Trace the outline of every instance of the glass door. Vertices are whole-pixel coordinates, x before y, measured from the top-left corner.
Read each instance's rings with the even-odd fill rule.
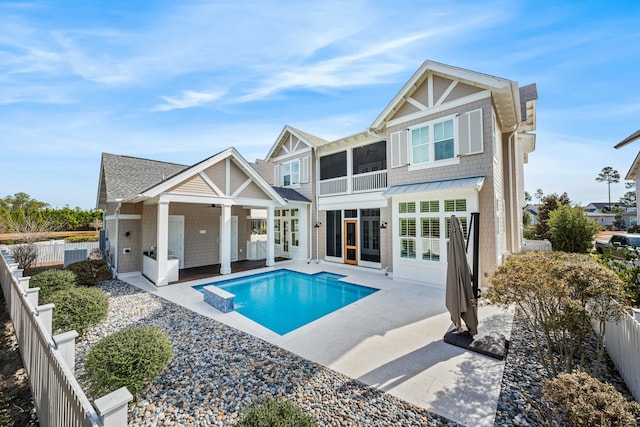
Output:
[[[358,240],[357,235],[357,220],[345,220],[344,223],[344,264],[350,264],[357,265],[358,263],[357,256],[358,248],[357,244]]]
[[[289,241],[290,237],[289,230],[289,221],[285,219],[285,220],[282,221],[282,248],[281,255],[286,258],[290,258],[289,249]]]

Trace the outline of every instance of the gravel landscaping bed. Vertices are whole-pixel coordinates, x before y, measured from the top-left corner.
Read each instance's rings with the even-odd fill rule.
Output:
[[[173,343],[174,358],[160,376],[135,402],[129,410],[129,426],[177,425],[184,426],[220,426],[233,425],[240,416],[240,411],[259,401],[276,396],[286,397],[314,416],[321,426],[351,426],[355,425],[378,426],[454,426],[458,424],[424,409],[417,407],[259,339],[138,289],[121,281],[114,280],[98,285],[110,295],[110,307],[107,321],[96,327],[90,328],[82,339],[78,339],[76,347],[76,374],[85,391],[82,379],[84,360],[89,349],[102,337],[130,325],[156,325],[167,332]]]
[[[362,425],[452,426],[456,423],[358,382],[322,366],[311,362],[259,339],[140,290],[123,282],[115,280],[98,285],[110,295],[109,319],[101,325],[90,329],[77,343],[76,373],[82,385],[84,358],[91,347],[104,336],[130,325],[156,325],[168,332],[173,342],[174,358],[156,381],[129,407],[129,426],[177,425],[206,426],[233,425],[240,415],[240,411],[255,402],[271,397],[286,396],[316,418],[321,426]],[[541,424],[538,410],[542,383],[549,377],[539,361],[528,322],[515,317],[495,421],[495,426],[535,426]],[[14,337],[8,319],[6,340],[0,340],[5,378],[23,379],[2,390],[1,411],[5,417],[0,424],[13,425],[38,425],[29,394],[28,383],[21,366]],[[606,354],[598,378],[614,386],[628,399],[633,398],[610,360]],[[594,360],[595,336],[584,345],[588,353],[587,360]],[[7,314],[1,298],[3,316]],[[18,413],[9,414],[14,409],[20,409]],[[10,366],[11,359],[17,362]]]

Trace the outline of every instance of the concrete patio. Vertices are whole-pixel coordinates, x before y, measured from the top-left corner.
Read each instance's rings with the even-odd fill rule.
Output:
[[[140,275],[120,276],[128,283],[206,316],[263,339],[301,356],[457,422],[473,426],[493,426],[504,366],[503,362],[444,343],[443,336],[452,323],[444,305],[444,289],[436,285],[426,285],[391,279],[381,271],[321,262],[308,264],[288,261],[279,263],[274,267],[188,282],[157,288]],[[380,289],[380,291],[281,337],[236,312],[223,314],[204,302],[203,295],[190,286],[253,274],[278,268],[286,268],[307,273],[326,271],[346,275],[343,280]],[[494,331],[504,334],[509,339],[513,315],[493,307],[481,306],[479,312],[480,332]]]

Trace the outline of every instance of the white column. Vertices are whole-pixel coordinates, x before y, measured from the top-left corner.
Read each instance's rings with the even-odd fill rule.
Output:
[[[156,250],[157,272],[157,279],[156,286],[164,286],[168,284],[167,274],[168,252],[168,230],[169,202],[165,201],[160,201],[158,204],[157,217],[157,245]]]
[[[220,261],[221,265],[220,270],[220,274],[227,274],[231,273],[231,259],[230,255],[231,249],[230,245],[231,243],[231,205],[223,205],[221,211],[221,223],[220,246]]]
[[[267,209],[267,251],[266,266],[271,266],[275,265],[275,257],[274,255],[275,251],[274,218],[274,207],[270,205]]]

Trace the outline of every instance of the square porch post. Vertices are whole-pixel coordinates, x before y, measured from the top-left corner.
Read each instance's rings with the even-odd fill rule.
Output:
[[[274,206],[267,206],[267,251],[266,266],[271,266],[275,265],[275,259],[274,255],[275,251],[274,218]]]
[[[231,246],[230,248],[231,240],[231,205],[223,205],[221,211],[221,224],[220,247],[220,261],[221,265],[220,270],[220,274],[227,274],[231,273]]]
[[[156,251],[157,279],[156,286],[164,286],[168,284],[167,270],[168,258],[168,251],[169,203],[168,201],[161,201],[158,203],[157,218],[157,244]]]

